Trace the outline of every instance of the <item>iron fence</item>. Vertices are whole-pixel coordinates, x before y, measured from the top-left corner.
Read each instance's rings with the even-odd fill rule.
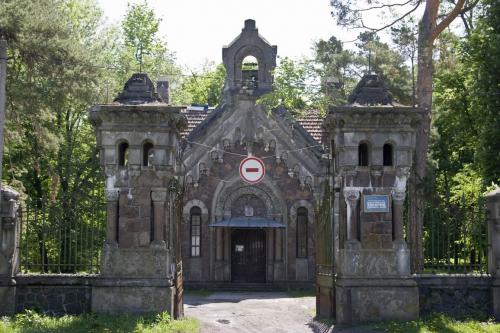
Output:
[[[98,273],[100,253],[105,239],[105,220],[106,216],[104,195],[102,190],[95,190],[84,198],[80,198],[77,203],[70,198],[53,200],[45,198],[37,199],[28,198],[23,205],[22,210],[20,246],[20,264],[22,273]]]
[[[431,197],[426,201],[424,216],[424,272],[435,273],[475,273],[486,274],[487,270],[488,241],[487,234],[487,224],[485,212],[485,203],[483,198],[476,199],[472,203],[463,198],[461,203],[452,204],[436,197]]]

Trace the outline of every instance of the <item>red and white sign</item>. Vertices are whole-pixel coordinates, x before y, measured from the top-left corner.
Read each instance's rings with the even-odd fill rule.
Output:
[[[240,164],[240,177],[246,182],[251,184],[255,184],[259,182],[264,178],[265,174],[265,170],[264,163],[259,159],[255,157],[246,157]]]

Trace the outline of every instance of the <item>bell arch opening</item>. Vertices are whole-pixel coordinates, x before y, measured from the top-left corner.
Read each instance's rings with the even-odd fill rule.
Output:
[[[258,88],[259,76],[259,61],[255,56],[249,55],[242,60],[241,70],[242,86],[243,88],[254,89]]]

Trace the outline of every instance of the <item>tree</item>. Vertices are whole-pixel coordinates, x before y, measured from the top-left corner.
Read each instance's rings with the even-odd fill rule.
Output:
[[[314,59],[316,72],[321,79],[321,91],[327,98],[327,103],[335,105],[341,105],[347,102],[348,95],[359,79],[359,70],[357,64],[356,56],[353,51],[344,49],[341,41],[334,36],[326,40],[319,40],[313,44]]]
[[[314,73],[308,61],[295,61],[287,57],[283,57],[274,71],[274,78],[272,91],[262,96],[257,102],[265,106],[271,111],[279,108],[283,108],[287,110],[294,116],[300,117],[308,108],[323,108],[321,103],[323,95],[318,93],[318,86],[313,84],[308,83],[313,80]]]
[[[3,179],[21,191],[30,207],[45,213],[48,217],[44,229],[78,224],[73,222],[87,223],[93,207],[99,207],[99,196],[94,194],[102,189],[94,132],[86,116],[88,107],[102,99],[101,83],[105,74],[99,55],[104,51],[98,47],[106,43],[102,38],[101,13],[94,1],[58,0],[6,0],[0,6],[0,29],[9,41],[8,62],[6,144]],[[58,244],[44,238],[39,225],[36,230],[39,253],[43,270],[48,271],[48,253],[57,253],[63,264],[68,260],[68,251],[76,254],[79,249],[64,236]],[[78,228],[70,232],[78,233]],[[73,268],[67,266],[68,272]]]
[[[392,41],[398,48],[401,53],[410,61],[411,67],[412,95],[412,105],[415,106],[417,101],[415,99],[416,95],[416,81],[415,66],[417,50],[417,35],[418,33],[416,25],[412,17],[408,19],[402,20],[396,25],[391,27],[390,29]]]
[[[426,171],[427,154],[429,143],[432,103],[433,55],[434,43],[437,38],[466,7],[465,4],[474,5],[475,1],[465,0],[458,0],[453,3],[451,11],[442,11],[447,9],[447,0],[426,0],[423,14],[419,22],[417,45],[418,45],[417,61],[418,65],[417,78],[417,105],[424,111],[425,115],[417,132],[417,141],[414,178],[413,184],[417,193],[411,198],[412,202],[410,206],[412,223],[410,229],[411,238],[410,247],[412,258],[412,271],[420,271],[423,264],[422,230],[423,222],[423,183]],[[375,32],[389,28],[413,13],[425,2],[421,0],[411,0],[395,3],[391,1],[358,1],[354,3],[347,0],[331,0],[332,12],[340,25],[345,26],[364,29]],[[381,9],[391,9],[398,13],[395,19],[384,25],[377,27],[369,27],[364,23],[363,15]]]
[[[467,82],[470,88],[471,108],[474,118],[478,119],[481,125],[478,129],[478,137],[476,158],[481,172],[487,185],[493,182],[500,182],[500,79],[500,3],[495,0],[484,0],[484,13],[478,20],[476,28],[472,32],[469,38],[464,44],[462,51],[465,66],[468,70],[469,76]]]
[[[222,91],[226,74],[224,66],[221,64],[216,65],[212,63],[206,63],[199,72],[194,72],[188,77],[184,79],[180,85],[180,89],[174,97],[175,104],[182,104],[187,105],[195,103],[196,104],[206,104],[210,106],[220,105],[222,102]]]
[[[143,59],[144,55],[152,53],[154,48],[158,46],[158,42],[155,38],[159,28],[159,25],[161,20],[156,18],[153,10],[149,8],[146,3],[140,4],[130,4],[129,2],[126,16],[122,23],[122,27],[124,32],[125,41],[125,45],[134,49],[135,56],[139,64],[139,71],[142,72]]]

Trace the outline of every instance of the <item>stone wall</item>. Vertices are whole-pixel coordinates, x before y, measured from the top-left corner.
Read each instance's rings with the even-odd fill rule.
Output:
[[[492,315],[492,300],[491,293],[492,279],[487,276],[453,275],[419,275],[416,280],[418,284],[420,303],[420,314],[423,315],[431,313],[443,313],[456,318],[471,317],[478,318]]]
[[[39,275],[35,276],[19,276],[15,278],[17,284],[15,301],[16,303],[16,312],[21,312],[25,310],[33,310],[44,313],[54,315],[87,313],[91,311],[91,298],[92,290],[91,285],[95,277],[91,276],[64,276]]]

